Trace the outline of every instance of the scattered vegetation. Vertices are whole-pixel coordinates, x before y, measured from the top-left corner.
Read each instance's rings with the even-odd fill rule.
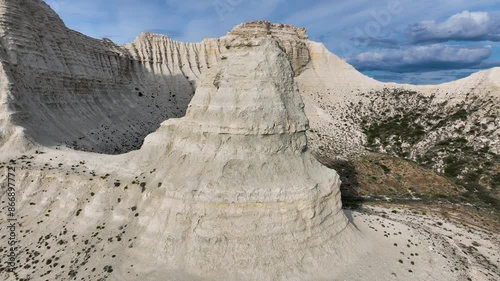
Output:
[[[456,184],[464,187],[466,191],[462,200],[500,209],[500,200],[488,189],[500,187],[500,157],[491,151],[487,144],[478,142],[476,137],[483,136],[488,139],[492,139],[494,130],[486,124],[495,123],[496,115],[489,115],[484,112],[495,112],[495,103],[490,100],[481,100],[475,95],[467,95],[464,101],[452,104],[445,101],[440,103],[436,100],[434,95],[426,96],[415,92],[404,90],[392,90],[386,89],[381,92],[362,95],[371,101],[353,104],[350,115],[352,122],[358,124],[366,136],[365,146],[368,150],[385,153],[414,161],[423,167],[439,172],[449,178]],[[391,172],[387,165],[378,164],[387,175]]]
[[[492,188],[499,188],[500,186],[500,173],[496,173],[498,174],[493,175],[491,179],[491,184]]]
[[[104,266],[103,270],[108,273],[112,273],[113,271],[113,270],[112,266],[108,265],[106,266]]]

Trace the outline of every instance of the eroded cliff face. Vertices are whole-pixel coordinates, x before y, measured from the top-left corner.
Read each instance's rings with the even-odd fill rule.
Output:
[[[221,45],[221,39],[207,39],[200,43],[180,43],[160,34],[142,33],[134,42],[119,47],[107,39],[97,40],[67,29],[57,15],[42,1],[31,0],[13,1],[3,1],[2,18],[2,66],[4,71],[3,112],[2,144],[4,148],[26,149],[34,145],[51,146],[64,145],[80,150],[115,154],[137,149],[147,134],[153,132],[163,120],[184,115],[186,108],[203,73],[222,59],[230,47]],[[312,86],[298,83],[307,102],[306,112],[310,117],[313,128],[323,127],[322,120],[315,117],[318,101],[309,98],[314,88],[329,79],[325,73],[331,73],[333,69],[323,69],[324,76],[302,74],[308,65],[324,60],[329,54],[325,49],[320,53],[321,47],[311,46],[304,29],[282,24],[271,24],[265,20],[238,25],[223,40],[264,37],[275,39],[287,55],[295,76],[306,77],[307,81],[314,81]],[[351,74],[345,74],[352,80]]]
[[[2,145],[12,141],[14,128],[19,128],[26,139],[33,143],[46,146],[67,145],[76,149],[107,153],[119,153],[139,147],[146,135],[156,129],[163,120],[184,115],[186,107],[194,93],[195,86],[202,69],[216,62],[218,50],[215,42],[210,40],[195,44],[180,43],[163,36],[143,34],[134,42],[121,47],[106,39],[97,40],[67,29],[57,15],[42,1],[26,0],[16,1],[9,0],[0,2],[1,34],[1,47],[0,58],[4,72],[2,98],[9,101],[2,106],[2,124],[12,129],[3,130]]]
[[[372,225],[360,220],[358,226],[368,226],[375,231],[361,239],[341,209],[338,174],[315,161],[312,152],[330,158],[366,153],[367,149],[391,153],[405,157],[417,157],[421,151],[431,151],[430,164],[443,162],[451,175],[494,185],[493,180],[475,176],[469,166],[491,176],[498,165],[498,68],[463,80],[436,87],[384,84],[365,77],[320,44],[308,41],[303,29],[260,21],[240,25],[224,37],[193,44],[179,43],[161,35],[145,33],[129,44],[117,46],[108,40],[96,40],[67,29],[58,17],[43,2],[36,0],[2,0],[0,4],[0,127],[0,166],[10,165],[17,168],[19,232],[22,236],[21,267],[15,276],[0,266],[0,279],[65,280],[134,280],[164,281],[166,276],[173,280],[302,280],[358,279],[389,279],[396,274],[402,278],[457,280],[462,273],[452,273],[459,260],[447,260],[448,251],[429,251],[428,234],[418,239],[410,232],[396,240],[406,249],[409,238],[420,254],[416,265],[400,266],[401,252],[383,231],[390,229],[378,217]],[[428,171],[402,165],[399,159],[365,163],[361,160],[362,173],[345,173],[342,178],[357,184],[355,178],[374,189],[393,188],[398,195],[412,189]],[[454,195],[463,191],[446,180],[429,176],[433,183],[416,186],[433,194],[446,195],[442,188],[452,189]],[[472,156],[481,163],[462,160],[453,162],[452,156]],[[390,177],[386,182],[374,178],[374,168]],[[5,187],[6,175],[0,174],[0,181]],[[386,266],[390,269],[382,272],[372,270]],[[394,178],[405,183],[400,190]],[[60,144],[77,149],[57,149]],[[468,134],[465,139],[456,139],[459,134]],[[426,149],[434,142],[437,149]],[[330,167],[346,169],[334,163]],[[0,196],[7,198],[3,187]],[[118,155],[106,155],[134,150]],[[380,238],[373,240],[376,231]]]

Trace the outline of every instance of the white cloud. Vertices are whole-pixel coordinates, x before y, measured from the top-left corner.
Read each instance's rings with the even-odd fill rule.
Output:
[[[408,29],[408,34],[414,42],[418,43],[425,42],[442,42],[454,40],[459,41],[500,41],[500,20],[494,19],[486,12],[474,12],[464,11],[454,15],[442,23],[438,23],[434,20],[430,21],[424,21],[417,24],[410,25]]]

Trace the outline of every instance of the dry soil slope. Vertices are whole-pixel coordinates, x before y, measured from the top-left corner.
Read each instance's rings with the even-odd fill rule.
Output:
[[[491,145],[491,149],[496,153],[500,151],[498,139],[499,109],[498,102],[500,98],[499,76],[500,68],[481,71],[463,79],[439,85],[423,86],[378,82],[360,73],[346,62],[328,51],[322,44],[308,41],[308,45],[311,56],[311,61],[296,79],[306,104],[306,112],[311,122],[313,143],[316,147],[323,145],[323,150],[330,151],[338,155],[345,155],[362,151],[367,142],[368,135],[362,123],[363,120],[370,121],[381,119],[415,110],[442,115],[438,122],[464,108],[463,127],[474,127],[475,121],[486,125],[487,129],[478,135],[470,134],[470,138],[479,137],[474,140],[476,145]],[[416,148],[427,145],[429,140],[434,143],[440,138],[447,138],[454,134],[449,128],[435,133],[433,128],[425,138],[421,138]],[[428,119],[433,116],[422,116],[422,121],[436,122]]]
[[[420,86],[378,82],[361,74],[347,63],[328,51],[321,43],[307,42],[311,60],[296,78],[300,90],[306,105],[306,113],[311,123],[311,129],[308,135],[313,149],[319,156],[328,158],[357,159],[370,151],[384,153],[417,162],[424,167],[445,175],[467,189],[466,195],[478,199],[487,204],[500,207],[499,195],[500,179],[500,67],[478,72],[468,77],[440,85]]]

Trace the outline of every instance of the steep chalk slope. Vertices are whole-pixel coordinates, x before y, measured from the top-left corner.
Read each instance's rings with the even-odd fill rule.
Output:
[[[54,12],[40,0],[2,0],[1,5],[1,62],[2,84],[0,116],[1,135],[0,142],[4,150],[16,150],[30,147],[30,143],[46,146],[66,145],[76,149],[106,153],[121,153],[138,148],[147,134],[155,130],[163,120],[183,115],[202,74],[220,61],[228,50],[219,39],[207,39],[200,43],[188,44],[174,41],[164,36],[147,33],[140,35],[134,42],[120,47],[107,40],[96,40],[67,29]],[[469,145],[479,149],[488,147],[488,151],[498,154],[500,147],[498,139],[498,69],[482,72],[458,81],[436,86],[417,86],[380,83],[361,74],[348,64],[330,52],[321,44],[307,40],[306,30],[287,25],[258,21],[239,25],[227,33],[226,38],[241,36],[247,38],[266,37],[275,39],[287,55],[305,103],[305,111],[311,122],[311,128],[308,133],[313,151],[317,154],[346,157],[363,153],[368,149],[395,154],[416,160],[442,141],[459,138],[465,134]],[[433,158],[429,166],[438,170],[445,170],[441,158]],[[391,124],[399,115],[412,122]],[[413,116],[411,112],[418,112],[419,116]]]
[[[305,111],[311,123],[311,129],[308,136],[311,141],[313,150],[318,151],[325,150],[336,155],[345,155],[362,151],[363,135],[350,120],[346,120],[343,113],[348,110],[355,103],[360,103],[360,93],[384,88],[383,84],[360,73],[350,65],[327,50],[323,44],[309,41],[307,45],[310,54],[311,60],[300,75],[296,78],[299,89],[306,105]]]
[[[248,38],[265,37],[272,38],[276,41],[286,54],[290,62],[295,75],[301,74],[302,69],[310,62],[310,53],[306,43],[308,39],[305,28],[297,28],[291,25],[283,24],[273,24],[267,21],[256,21],[254,22],[242,23],[228,32],[228,37],[239,37]]]
[[[117,46],[107,39],[96,40],[67,29],[57,15],[41,0],[1,0],[0,8],[0,151],[26,151],[33,147],[68,146],[75,149],[110,154],[122,153],[138,148],[147,134],[153,132],[164,119],[183,116],[202,74],[227,57],[223,54],[231,49],[222,42],[238,37],[249,38],[265,37],[275,40],[288,58],[305,104],[305,111],[312,127],[307,131],[312,151],[323,158],[339,158],[346,159],[363,155],[368,151],[381,152],[411,160],[468,186],[469,192],[475,193],[478,187],[488,190],[500,198],[500,139],[500,123],[499,68],[483,71],[458,81],[435,86],[417,86],[378,82],[363,75],[347,63],[327,50],[322,44],[309,41],[304,29],[282,24],[272,24],[266,21],[257,21],[238,25],[221,39],[209,39],[193,44],[176,42],[162,35],[143,33],[131,44]],[[488,203],[496,203],[486,196]]]
[[[432,86],[414,86],[415,89],[432,92],[437,92],[443,94],[450,94],[454,93],[461,94],[465,94],[490,95],[498,97],[500,89],[500,67],[496,67],[491,69],[480,71],[469,76],[455,81]]]
[[[67,145],[79,149],[108,153],[128,151],[139,146],[146,135],[156,129],[162,121],[168,118],[182,116],[194,92],[194,84],[203,69],[208,67],[218,59],[216,42],[209,40],[195,44],[179,43],[162,36],[143,34],[134,42],[122,47],[117,46],[107,39],[96,40],[66,28],[58,16],[42,0],[1,0],[0,5],[0,54],[2,81],[0,123],[2,127],[0,146],[5,149],[24,148],[18,141],[29,142],[46,146]]]
[[[370,136],[365,127],[369,123],[400,115],[402,112],[423,111],[429,114],[439,114],[443,117],[431,121],[429,116],[422,116],[421,120],[411,120],[411,122],[426,122],[437,123],[459,111],[464,110],[464,127],[473,127],[478,122],[490,128],[470,137],[480,137],[475,145],[490,145],[495,154],[500,152],[500,144],[498,140],[498,123],[500,92],[498,81],[499,68],[479,72],[461,80],[434,86],[418,86],[379,82],[365,76],[344,61],[328,51],[321,43],[307,42],[311,56],[311,61],[296,79],[306,104],[306,113],[311,122],[311,139],[315,150],[328,151],[333,154],[346,156],[363,151],[366,144],[370,142]],[[434,129],[429,128],[427,136],[423,136],[418,140],[435,142]],[[455,128],[449,125],[446,133],[439,130],[437,138],[447,138]],[[405,141],[401,140],[403,148],[411,148]],[[395,126],[394,130],[405,131]],[[407,150],[408,155],[413,154],[411,150]]]

